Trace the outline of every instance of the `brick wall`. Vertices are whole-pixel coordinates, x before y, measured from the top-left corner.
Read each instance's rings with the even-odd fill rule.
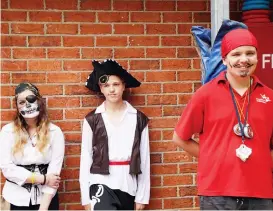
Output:
[[[65,135],[66,143],[66,153],[62,175],[62,183],[60,189],[61,208],[69,210],[76,209],[81,209],[78,178],[79,172],[79,161],[81,138],[81,124],[85,114],[100,104],[101,99],[84,87],[85,80],[92,70],[91,59],[115,58],[143,83],[141,87],[130,91],[129,99],[132,104],[147,114],[150,118],[151,176],[152,185],[149,209],[199,208],[198,199],[196,195],[196,159],[176,147],[171,141],[174,126],[184,107],[192,95],[201,84],[200,62],[191,37],[190,30],[193,25],[198,25],[209,27],[210,19],[210,0],[204,0],[132,0],[128,1],[120,0],[1,0],[2,13],[1,18],[2,63],[1,72],[1,121],[3,125],[12,120],[15,110],[13,94],[15,86],[20,82],[26,80],[37,85],[46,99],[50,116],[53,122],[61,127]],[[231,0],[231,18],[236,19],[240,18],[239,1]]]

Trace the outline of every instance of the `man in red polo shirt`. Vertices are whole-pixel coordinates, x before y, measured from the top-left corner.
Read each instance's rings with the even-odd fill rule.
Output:
[[[259,209],[261,210],[272,209],[272,202],[273,194],[272,187],[273,123],[273,91],[260,82],[258,78],[253,75],[257,65],[257,41],[251,32],[246,29],[235,29],[226,34],[222,41],[221,52],[222,50],[223,63],[227,66],[227,70],[223,72],[217,77],[197,90],[188,104],[177,124],[174,131],[173,141],[190,154],[198,158],[198,194],[200,197],[200,206],[202,210],[227,209]],[[194,141],[191,136],[196,133],[199,133],[199,142]]]

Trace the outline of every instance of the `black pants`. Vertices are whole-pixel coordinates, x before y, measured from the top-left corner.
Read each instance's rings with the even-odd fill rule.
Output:
[[[30,202],[29,206],[16,206],[12,204],[10,205],[10,209],[13,210],[39,210],[40,205],[39,204],[37,205],[32,205],[30,200]],[[56,193],[54,197],[53,197],[49,206],[48,210],[59,210],[59,204],[58,193]]]
[[[108,187],[104,185],[99,184],[95,184],[90,186],[90,200],[91,200],[94,207],[94,210],[134,210],[134,201],[135,197],[130,195],[127,193],[120,190],[115,189],[113,190]]]
[[[272,203],[272,199],[253,198],[247,197],[235,197],[215,196],[200,196],[200,209],[203,210],[272,210],[273,208]]]

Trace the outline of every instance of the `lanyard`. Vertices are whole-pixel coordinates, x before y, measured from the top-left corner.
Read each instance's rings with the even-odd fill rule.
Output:
[[[240,117],[238,108],[235,101],[235,96],[233,91],[231,85],[229,85],[229,89],[232,97],[232,101],[236,112],[236,116],[238,120],[239,125],[242,138],[243,143],[245,139],[245,135],[243,130],[243,126],[244,126],[246,125],[248,117],[248,113],[250,102],[250,96],[251,86],[251,82],[250,84],[250,88],[249,86],[250,91],[248,93],[248,100],[245,116],[245,120],[244,125],[242,125],[242,123]]]

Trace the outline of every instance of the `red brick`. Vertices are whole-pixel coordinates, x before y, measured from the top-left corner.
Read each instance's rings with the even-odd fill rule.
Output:
[[[11,27],[12,33],[17,34],[44,34],[44,25],[42,24],[12,24]]]
[[[75,192],[71,193],[59,193],[59,197],[61,202],[68,203],[79,202],[80,200],[80,194]],[[67,177],[69,178],[72,176]],[[73,175],[75,175],[74,173]]]
[[[129,94],[129,96],[126,96],[123,98],[129,102],[134,106],[143,105],[141,106],[145,105],[145,96],[138,96]]]
[[[90,95],[92,94],[90,90],[83,85],[66,85],[65,88],[65,95]]]
[[[54,109],[48,109],[49,118],[52,120],[62,120],[63,118],[63,110],[56,109],[52,110]]]
[[[76,48],[50,48],[48,49],[47,50],[47,54],[48,58],[80,58],[80,49]]]
[[[193,199],[191,198],[182,198],[178,197],[180,198],[164,199],[164,207],[162,208],[167,209],[184,208],[192,208],[193,206]]]
[[[144,49],[142,48],[116,48],[114,52],[114,57],[118,59],[119,58],[143,58],[144,56]]]
[[[19,82],[27,81],[31,83],[44,83],[46,80],[46,73],[13,73],[12,76],[12,83],[21,83]]]
[[[197,194],[197,187],[195,186],[185,186],[187,187],[183,186],[185,187],[179,187],[179,195],[180,197],[189,196],[196,196]]]
[[[11,49],[9,48],[1,48],[1,56],[2,60],[4,58],[11,58]]]
[[[204,0],[202,1],[178,1],[177,4],[177,10],[180,11],[204,11],[208,10],[207,3],[208,2]]]
[[[40,58],[45,58],[46,54],[45,56],[45,49],[39,48],[14,48],[13,51],[13,58],[16,59],[23,59]]]
[[[192,13],[190,12],[163,12],[163,22],[166,23],[172,22],[177,23],[179,22],[183,23],[188,22],[192,22]]]
[[[167,69],[168,70],[173,70],[190,69],[191,67],[191,61],[188,59],[165,59],[163,60],[162,61],[162,68],[163,70]]]
[[[61,85],[39,85],[38,87],[40,91],[41,94],[44,95],[59,95],[63,94],[63,89]]]
[[[146,51],[146,57],[149,58],[172,58],[176,57],[176,49],[174,48],[147,48]]]
[[[52,9],[63,10],[77,10],[78,1],[76,0],[64,0],[60,1],[52,0],[45,0],[46,9],[48,10]]]
[[[174,24],[147,24],[146,26],[147,34],[176,34],[176,25]]]
[[[149,202],[149,204],[145,206],[145,210],[150,210],[161,209],[163,208],[163,204],[162,199],[151,199]]]
[[[146,80],[147,82],[151,82],[164,81],[164,82],[169,81],[175,81],[176,77],[176,72],[174,71],[165,71],[161,72],[157,71],[152,71],[154,72],[146,72]]]
[[[197,81],[195,80],[200,81],[201,79],[201,72],[199,71],[180,71],[182,72],[178,72],[178,80],[183,81],[190,81],[192,80]]]
[[[22,71],[27,70],[27,63],[26,61],[22,61],[2,60],[1,65],[1,70],[4,71]]]
[[[178,56],[176,57],[181,58],[194,58],[198,57],[197,58],[199,57],[197,52],[196,49],[197,48],[179,48],[178,51]]]
[[[197,12],[193,13],[194,17],[193,15],[193,20],[195,23],[199,22],[203,23],[206,22],[208,23],[212,21],[211,20],[210,12]]]
[[[65,135],[65,138],[66,142],[70,142],[74,143],[76,142],[81,143],[81,133],[67,133],[67,132],[63,135]]]
[[[86,109],[86,108],[84,109],[75,109],[65,110],[65,118],[68,119],[83,119],[86,115],[87,114],[90,112],[90,109]]]
[[[55,36],[30,36],[28,42],[29,42],[29,46],[42,46],[46,47],[53,46],[60,46],[61,44],[61,37]]]
[[[181,114],[183,110],[184,109],[180,107],[182,106],[164,106],[163,109],[163,116],[181,116]]]
[[[193,157],[188,154],[189,153],[183,152],[167,152],[169,153],[164,153],[163,155],[163,159],[164,163],[170,163],[191,162],[193,161]]]
[[[60,71],[62,68],[61,61],[53,60],[30,60],[28,64],[28,70],[33,71],[41,71],[39,70],[48,71]]]
[[[90,61],[88,60],[74,60],[72,61],[64,61],[64,62],[63,66],[64,70],[73,71],[81,71],[94,69],[91,67],[93,67]]]
[[[64,21],[67,22],[95,22],[96,19],[95,12],[76,12],[72,11],[74,12],[64,12]]]
[[[191,93],[192,91],[192,84],[190,83],[164,83],[163,86],[163,92],[172,93],[182,93],[186,92],[187,93]]]
[[[146,3],[146,10],[151,11],[174,11],[176,6],[176,1],[172,0],[173,1],[148,1],[144,2]]]
[[[16,112],[16,110],[1,110],[1,121],[11,121],[15,118]]]
[[[29,12],[29,17],[30,21],[35,22],[61,22],[62,20],[62,14],[61,12],[57,12],[41,11],[32,11],[34,12]]]
[[[49,34],[77,34],[78,32],[78,25],[76,24],[47,24],[47,29],[46,33]]]
[[[11,103],[10,98],[1,98],[1,109],[10,109],[11,107]]]
[[[9,24],[7,23],[1,23],[1,34],[9,34]]]
[[[114,24],[114,33],[117,34],[144,34],[144,25],[142,24]]]
[[[191,34],[192,25],[193,26],[195,26],[195,24],[178,24],[178,34]],[[201,26],[205,28],[208,28],[207,24],[198,24],[198,26]]]
[[[183,95],[179,95],[178,98],[178,104],[187,104],[191,98],[192,96],[192,94],[181,94]]]
[[[104,100],[102,97],[96,96],[90,96],[86,97],[82,97],[82,107],[96,107],[100,105]]]
[[[193,69],[201,69],[201,63],[200,59],[193,59]]]
[[[1,90],[1,96],[14,96],[14,94],[15,86],[7,85],[9,86],[1,86],[0,92]],[[2,75],[4,73],[1,73],[1,77]]]
[[[151,168],[151,175],[159,175],[170,174],[174,174],[178,173],[177,166],[177,164],[169,164],[167,165],[162,164],[158,165],[152,165]]]
[[[96,46],[117,46],[115,47],[120,46],[127,46],[127,37],[125,36],[105,36],[101,37],[97,37],[96,42]]]
[[[7,9],[8,7],[8,0],[1,0],[1,9]]]
[[[162,116],[162,110],[160,106],[156,107],[140,107],[136,108],[138,109],[144,113],[149,115],[149,117],[158,117]]]
[[[162,140],[161,135],[161,131],[155,130],[150,129],[149,131],[149,135],[150,141],[155,141]]]
[[[165,130],[161,132],[163,132],[162,137],[163,135],[163,140],[171,140],[172,141],[174,130],[172,129],[170,130]]]
[[[83,205],[82,207],[81,203],[75,204],[76,203],[71,204],[67,203],[69,204],[66,204],[66,211],[67,210],[83,210]],[[65,210],[65,209],[59,209],[61,210]]]
[[[158,142],[158,141],[156,142],[150,142],[150,151],[153,152],[163,152],[176,151],[177,149],[176,143],[175,145],[174,142],[170,141]]]
[[[151,155],[151,164],[160,163],[162,163],[162,155],[159,153],[155,154],[151,154],[150,157]],[[155,179],[156,183],[160,183],[156,185],[161,185],[161,178],[159,177],[155,177],[158,179]]]
[[[159,93],[161,92],[161,88],[160,84],[145,84],[143,83],[138,89],[134,89],[133,88],[132,93],[138,94],[142,93],[140,94],[152,94]]]
[[[26,46],[26,36],[1,36],[1,43],[2,47],[7,46]]]
[[[159,44],[159,36],[130,36],[129,39],[129,45],[132,46],[158,46]]]
[[[80,185],[78,181],[65,181],[65,190],[66,192],[73,191],[80,191]],[[72,159],[76,160],[77,159],[74,159],[78,157],[73,158],[75,157],[68,157],[70,158],[66,158],[65,162],[67,163],[68,159],[72,161]],[[71,166],[74,167],[79,167],[77,166]]]
[[[191,37],[189,36],[162,36],[162,45],[165,46],[190,46],[191,44]]]
[[[83,34],[103,34],[103,35],[107,34],[111,34],[112,32],[112,28],[111,24],[81,24],[80,29],[80,33]]]
[[[149,124],[150,128],[165,128],[163,129],[170,128],[174,128],[178,120],[177,118],[159,118],[155,119],[152,119]]]
[[[113,56],[113,52],[112,48],[82,48],[82,58],[85,59],[99,59],[112,58]]]
[[[52,83],[73,83],[73,82],[75,83],[80,82],[80,75],[77,73],[48,73],[47,78],[48,76],[47,82]]]
[[[159,23],[161,21],[161,17],[159,16],[161,16],[160,12],[131,12],[131,22],[155,22]]]
[[[27,12],[21,11],[2,11],[1,14],[1,21],[15,21],[17,22],[22,21],[26,21],[27,19]]]
[[[80,121],[64,121],[60,122],[55,122],[55,124],[59,126],[64,132],[67,131],[69,132],[76,131],[80,132],[81,130],[81,125]],[[52,103],[52,98],[51,101]],[[59,106],[62,107],[64,106]],[[72,106],[67,106],[70,107]],[[72,102],[71,100],[70,102]],[[49,107],[51,107],[50,105]],[[74,148],[74,145],[73,146]]]
[[[158,60],[130,60],[130,69],[133,70],[156,70],[160,69],[160,61]]]
[[[177,96],[175,95],[151,95],[147,96],[147,104],[154,105],[168,105],[177,104]]]
[[[197,171],[197,163],[185,163],[187,164],[183,164],[179,165],[179,172],[182,173],[196,173]]]
[[[112,23],[113,22],[128,22],[129,20],[129,12],[98,12],[98,22],[108,22]]]
[[[151,191],[151,197],[154,198],[159,198],[172,197],[176,197],[177,195],[177,188],[175,187],[161,187],[153,188],[152,186]]]
[[[81,1],[81,10],[110,10],[111,8],[111,0],[103,0],[105,1],[97,0],[93,0],[91,1]]]
[[[113,9],[119,11],[136,11],[143,10],[144,4],[143,6],[143,1],[130,1],[118,0],[113,2]]]
[[[63,45],[66,47],[73,47],[78,46],[93,47],[94,45],[94,37],[86,37],[75,36],[71,37],[63,37]]]
[[[48,100],[48,106],[51,107],[59,108],[76,107],[80,107],[80,98],[78,97],[61,97],[57,96],[59,97],[49,97]]]
[[[43,0],[26,0],[22,1],[14,0],[10,0],[10,8],[13,9],[29,9],[27,10],[34,9],[44,9],[44,7]]]
[[[66,145],[65,151],[66,153],[66,155],[79,155],[81,151],[81,147],[78,143],[77,145]]]

